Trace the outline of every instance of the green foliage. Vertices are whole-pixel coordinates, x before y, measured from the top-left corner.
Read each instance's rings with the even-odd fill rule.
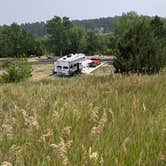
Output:
[[[102,54],[108,54],[108,55],[112,54],[113,51],[112,51],[114,47],[114,37],[113,39],[114,35],[112,34],[106,34],[102,35],[99,35],[99,53]]]
[[[155,15],[154,19],[152,19],[150,24],[156,37],[160,39],[161,38],[166,38],[166,28],[164,24],[164,20],[163,22],[160,17],[156,16]]]
[[[116,17],[112,18],[114,17],[109,17],[105,18],[94,19],[82,20],[75,20],[72,22],[80,26],[86,30],[87,31],[96,31],[100,33],[109,33],[114,31],[113,22]]]
[[[3,69],[8,68],[11,62],[11,60],[9,59],[5,60],[1,60],[0,63],[0,69]]]
[[[124,15],[120,18],[119,17],[118,25],[116,21],[115,28],[116,45],[115,54],[116,58],[114,64],[115,67],[117,72],[130,73],[128,72],[139,73],[158,73],[165,65],[165,58],[166,60],[165,53],[166,45],[162,44],[162,43],[166,41],[166,40],[165,36],[161,42],[161,38],[159,34],[160,32],[156,27],[155,19],[151,21],[149,18],[141,16],[139,17],[138,15],[131,13]],[[161,22],[160,25],[162,26]]]
[[[42,49],[41,51],[40,45],[29,32],[25,32],[27,31],[21,29],[17,24],[13,24],[10,26],[5,26],[1,29],[0,34],[0,57],[18,57],[23,54],[27,56],[32,55],[41,55],[42,53]]]
[[[94,31],[90,31],[89,33],[88,31],[86,36],[87,44],[86,53],[90,55],[99,54],[111,54],[112,52],[113,44],[110,44],[113,42],[112,37],[112,35],[108,34],[102,35],[104,34],[100,34]]]
[[[57,16],[55,16],[55,17],[47,22],[47,31],[49,35],[49,40],[50,50],[54,52],[55,55],[61,56],[65,54],[69,47],[70,43],[70,41],[69,32],[73,26],[72,22],[66,17],[61,18]]]
[[[137,13],[135,12],[127,12],[129,13],[124,14],[126,13],[121,14],[123,15],[121,16],[116,17],[113,23],[114,25],[114,29],[115,35],[116,37],[123,36],[124,33],[127,32],[130,27],[132,27],[133,23],[135,23],[138,18],[139,20],[139,17]]]
[[[83,29],[87,31],[91,30],[97,31],[102,33],[106,33],[113,32],[114,30],[113,25],[113,21],[116,17],[115,18],[109,17],[105,18],[94,19],[82,20],[73,20],[72,22],[78,26],[82,27]],[[46,35],[47,35],[47,24],[44,22],[37,22],[33,23],[29,23],[21,24],[20,27],[28,32],[32,33],[35,37],[42,37]]]
[[[84,36],[80,39],[79,45],[78,52],[85,53],[87,53],[87,42],[86,35]]]
[[[46,35],[47,33],[46,23],[44,22],[37,22],[33,23],[28,23],[22,24],[21,23],[20,28],[25,30],[26,31],[31,33],[36,37],[41,37]]]
[[[7,68],[7,71],[1,75],[0,80],[0,82],[5,83],[15,82],[19,82],[24,80],[30,77],[31,76],[32,68],[30,64],[29,65],[26,58],[18,58],[11,62],[10,63]]]
[[[87,33],[87,38],[86,36],[87,40],[87,54],[94,54],[98,53],[99,48],[100,44],[99,40],[99,36],[96,32],[92,31],[88,32]]]
[[[82,28],[76,25],[69,21],[69,19],[67,18],[54,17],[52,20],[48,21],[47,26],[49,35],[48,38],[48,42],[50,47],[50,51],[54,52],[55,55],[65,55],[63,54],[82,52],[90,55],[97,54],[101,54],[109,52],[111,50],[108,48],[109,40],[109,39],[106,34],[105,36],[98,33],[94,31],[85,32]]]
[[[85,32],[82,28],[76,25],[72,25],[74,26],[69,30],[68,34],[69,32],[68,36],[69,34],[69,42],[70,40],[69,45],[69,51],[67,52],[71,53],[75,53],[82,52],[83,49],[84,51],[84,47],[86,47],[83,42],[84,42],[84,38],[86,33]]]
[[[37,40],[40,44],[40,46],[43,52],[43,54],[47,55],[50,54],[49,49],[49,36],[48,35],[44,35],[46,36],[38,37]]]

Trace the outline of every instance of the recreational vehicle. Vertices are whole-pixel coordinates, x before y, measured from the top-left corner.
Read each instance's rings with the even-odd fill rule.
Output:
[[[55,62],[54,61],[54,66],[53,73],[57,75],[63,75],[70,76],[75,74],[76,73],[82,72],[81,71],[83,67],[82,62],[83,61],[85,60],[85,55],[83,54],[70,54],[68,55],[67,55],[59,59]]]

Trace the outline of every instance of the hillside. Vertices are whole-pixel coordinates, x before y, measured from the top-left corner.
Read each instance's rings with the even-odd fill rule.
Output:
[[[89,30],[94,30],[105,33],[113,32],[114,30],[113,24],[114,18],[112,17],[108,17],[106,18],[91,19],[85,20],[76,20],[72,21],[76,24],[79,25],[84,28],[88,31]]]
[[[165,100],[166,96],[166,78],[164,73],[158,75],[144,76],[130,75],[132,76],[111,75],[103,75],[83,76],[71,78],[58,78],[54,80],[44,79],[37,81],[27,81],[22,83],[1,85],[0,90],[0,163],[7,161],[16,165],[96,165],[159,165],[164,166],[166,159],[165,153],[166,125],[166,104]]]
[[[114,16],[116,17],[112,17],[98,18],[94,19],[76,20],[72,20],[72,22],[84,28],[86,31],[93,30],[104,33],[107,33],[114,32],[114,27],[113,23],[116,18],[122,16]],[[47,34],[46,23],[47,22],[36,22],[34,23],[29,23],[21,24],[20,26],[27,31],[32,33],[33,34],[37,37],[39,37],[43,36]],[[161,18],[166,24],[165,18]],[[1,28],[3,26],[0,26],[0,30]],[[148,15],[147,17],[149,17]]]
[[[84,20],[73,20],[74,23],[81,26],[82,27],[86,30],[88,31],[89,30],[94,30],[104,33],[114,32],[113,23],[114,18],[110,17],[106,18],[92,19]],[[46,27],[46,23],[44,22],[38,22],[34,23],[31,23],[21,24],[21,27],[26,30],[32,33],[36,36],[44,36],[47,32]]]

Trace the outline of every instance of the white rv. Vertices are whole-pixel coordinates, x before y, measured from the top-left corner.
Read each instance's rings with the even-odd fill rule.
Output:
[[[83,54],[70,54],[68,55],[67,55],[59,59],[55,62],[54,61],[54,66],[53,73],[57,75],[64,75],[68,76],[73,75],[76,73],[82,72],[81,71],[83,67],[81,62],[85,59],[85,55]]]

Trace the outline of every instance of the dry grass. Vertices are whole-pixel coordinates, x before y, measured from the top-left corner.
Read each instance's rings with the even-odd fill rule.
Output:
[[[40,60],[47,60],[49,58],[45,55],[41,56],[40,58],[38,57],[36,57],[28,58],[28,62],[36,62]]]
[[[114,78],[109,75],[98,75],[69,78],[58,78],[54,80],[47,79],[48,74],[52,68],[51,66],[34,66],[33,81],[31,80],[22,83],[1,85],[0,90],[0,161],[4,165],[5,161],[14,165],[95,165],[149,165],[154,166],[159,165],[164,166],[166,161],[166,147],[165,143],[166,133],[166,78],[165,73],[159,75],[145,76],[139,76],[135,75],[127,76],[115,75]],[[39,76],[41,73],[42,77],[36,79],[35,75]]]
[[[108,75],[107,76],[109,75],[112,76],[114,74],[114,70],[113,66],[108,64],[105,64],[99,68],[92,73],[93,74],[97,76],[101,76],[106,75],[104,76]]]
[[[53,64],[48,64],[50,65],[46,64],[48,65],[42,64],[44,65],[32,65],[33,70],[32,75],[32,76],[31,80],[40,81],[38,80],[46,79],[50,79],[50,75],[52,74],[53,66]]]
[[[0,75],[2,75],[5,71],[6,70],[0,70]]]
[[[28,58],[28,62],[36,62],[40,59],[37,57],[33,57],[35,58]]]
[[[95,58],[108,59],[113,59],[113,56],[105,55],[95,55],[91,56],[87,56],[87,58],[92,59],[90,58]]]

